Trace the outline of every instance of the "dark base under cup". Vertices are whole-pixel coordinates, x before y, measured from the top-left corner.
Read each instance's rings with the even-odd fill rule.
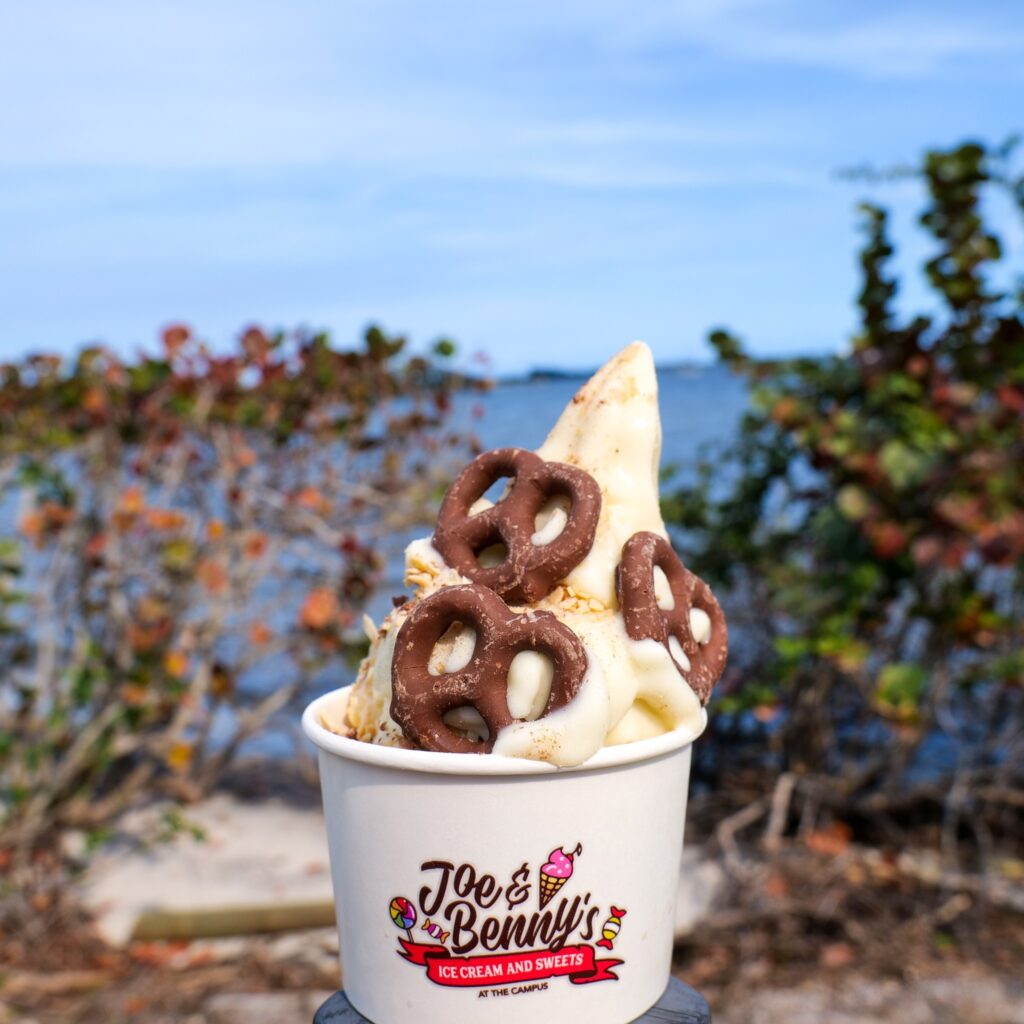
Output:
[[[677,979],[672,978],[662,998],[650,1010],[631,1024],[711,1024],[711,1012],[705,999],[697,992]],[[351,1007],[343,992],[337,992],[319,1009],[314,1019],[315,1024],[373,1024]]]

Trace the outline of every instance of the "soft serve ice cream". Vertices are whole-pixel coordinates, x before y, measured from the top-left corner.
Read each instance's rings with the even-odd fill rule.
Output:
[[[706,584],[688,572],[671,548],[659,508],[658,481],[661,435],[654,367],[648,347],[637,342],[620,352],[580,389],[536,453],[510,448],[482,454],[461,473],[444,499],[434,537],[411,543],[406,552],[406,583],[417,591],[375,627],[367,623],[372,645],[345,704],[322,714],[323,724],[333,731],[372,743],[456,752],[473,752],[539,759],[562,767],[580,764],[606,745],[625,743],[680,729],[697,737],[706,725],[705,704],[726,660],[727,640],[724,616]],[[483,495],[506,477],[506,491],[493,503]]]

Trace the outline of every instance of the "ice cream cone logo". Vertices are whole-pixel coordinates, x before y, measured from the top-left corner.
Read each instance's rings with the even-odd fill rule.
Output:
[[[558,893],[572,875],[574,867],[574,857],[582,853],[582,846],[578,843],[572,851],[567,852],[562,848],[557,848],[550,853],[547,863],[541,866],[539,873],[539,898],[541,910]]]

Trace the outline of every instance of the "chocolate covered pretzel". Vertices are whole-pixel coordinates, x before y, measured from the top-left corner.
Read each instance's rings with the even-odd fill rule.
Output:
[[[447,563],[468,579],[488,587],[510,603],[532,603],[550,593],[556,583],[574,569],[589,553],[595,537],[601,506],[601,489],[587,472],[563,463],[547,462],[525,449],[503,448],[482,453],[463,470],[447,492],[441,506],[433,542]],[[546,544],[535,543],[536,517],[546,502],[561,495],[571,502],[567,523],[561,533]],[[471,506],[501,477],[512,477],[510,490],[491,507],[471,515]],[[480,552],[501,543],[508,552],[500,565],[485,566],[480,563]]]
[[[553,676],[544,715],[567,704],[579,691],[588,665],[584,647],[573,631],[546,612],[515,613],[492,591],[481,585],[470,584],[444,588],[419,603],[402,625],[397,635],[392,666],[392,697],[390,713],[409,741],[421,749],[454,753],[490,753],[499,731],[514,721],[507,703],[507,679],[512,659],[522,651],[533,650],[548,656],[553,664]],[[477,636],[471,659],[462,669],[438,674],[430,672],[429,663],[435,645],[455,622],[473,628]],[[449,711],[466,706],[476,708],[488,728],[487,740],[473,740],[452,728],[443,719]]]
[[[723,612],[707,584],[687,569],[666,539],[652,532],[641,532],[634,535],[625,543],[616,576],[617,593],[627,634],[634,640],[653,639],[666,646],[677,668],[704,705],[726,664],[728,646],[727,629]],[[664,609],[658,605],[655,594],[654,567],[660,568],[666,576],[674,601],[674,608]],[[711,621],[710,635],[703,644],[694,638],[690,621],[690,611],[695,608],[704,611]],[[672,635],[677,639],[689,663],[689,669],[680,664],[667,642]]]

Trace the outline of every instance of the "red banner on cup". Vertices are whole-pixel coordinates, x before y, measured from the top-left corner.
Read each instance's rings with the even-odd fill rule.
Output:
[[[612,969],[622,963],[622,959],[596,959],[594,947],[588,944],[566,946],[559,950],[536,950],[505,954],[468,957],[453,957],[445,947],[399,939],[403,951],[398,954],[415,965],[425,967],[428,978],[436,984],[448,987],[476,987],[502,985],[565,976],[574,984],[584,984],[607,980],[618,980]]]

